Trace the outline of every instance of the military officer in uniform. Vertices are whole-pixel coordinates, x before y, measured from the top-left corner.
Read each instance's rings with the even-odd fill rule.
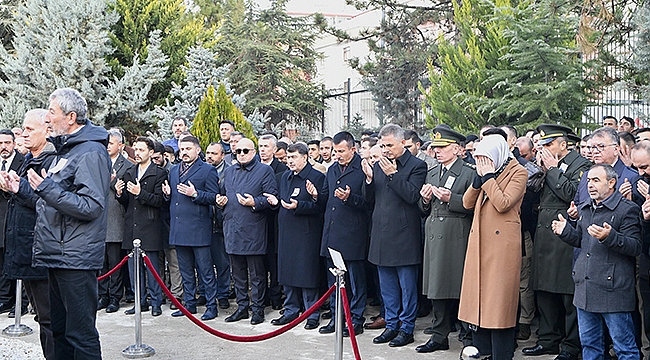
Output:
[[[571,133],[571,129],[557,124],[545,124],[537,127],[540,137],[539,144],[543,149],[537,154],[538,162],[546,171],[545,181],[541,192],[538,222],[532,256],[532,287],[536,291],[540,321],[537,345],[522,349],[523,355],[559,354],[555,360],[575,360],[580,352],[580,346],[576,310],[573,304],[574,283],[571,275],[573,252],[572,247],[561,241],[553,232],[551,224],[561,212],[564,217],[578,188],[581,176],[591,167],[590,162],[574,151],[568,151],[568,137]]]
[[[416,352],[423,353],[449,349],[448,335],[451,331],[452,320],[456,319],[469,232],[472,224],[472,210],[465,209],[462,204],[463,194],[471,185],[477,173],[471,165],[461,160],[458,155],[465,150],[460,144],[466,140],[464,136],[452,130],[442,127],[435,127],[433,140],[430,146],[434,147],[436,158],[439,164],[427,172],[426,182],[421,188],[419,206],[422,212],[428,215],[425,225],[425,237],[423,267],[423,293],[433,302],[433,321],[431,338],[424,344],[417,347]]]

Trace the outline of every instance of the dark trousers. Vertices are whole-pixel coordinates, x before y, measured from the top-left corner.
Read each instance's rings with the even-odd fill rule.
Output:
[[[184,299],[187,309],[196,308],[196,288],[195,265],[196,267],[196,272],[203,284],[205,290],[206,304],[208,308],[212,307],[216,308],[216,283],[210,250],[210,246],[198,246],[194,247],[186,246],[176,246],[177,257],[183,283]]]
[[[157,307],[161,306],[162,300],[162,289],[151,273],[151,269],[147,269],[142,258],[139,259],[140,267],[140,304],[146,307],[146,296],[149,294],[152,306]],[[160,275],[159,258],[159,251],[147,251],[147,255],[153,266],[155,271]],[[132,256],[128,261],[128,266],[132,291],[135,293],[135,270],[134,268],[135,264],[134,259]]]
[[[284,304],[284,316],[291,317],[299,315],[301,308],[301,304],[305,311],[315,304],[319,300],[318,288],[303,288],[284,285],[283,287],[286,297]],[[318,321],[320,317],[319,311],[316,311],[307,318]]]
[[[47,280],[25,280],[23,283],[29,300],[37,314],[37,321],[39,325],[40,341],[44,356],[47,360],[51,360],[55,359],[55,350],[54,339],[51,327],[51,312],[50,305],[49,284]]]
[[[643,254],[639,257],[639,270],[638,285],[639,291],[643,305],[642,308],[642,318],[644,326],[645,335],[646,339],[650,341],[650,275],[649,277],[650,269],[650,259],[647,255]]]
[[[123,286],[122,277],[119,271],[109,277],[103,280],[98,283],[98,289],[99,297],[114,299],[118,301],[121,300],[123,292]],[[117,243],[107,242],[105,248],[104,266],[100,272],[100,275],[105,274],[116,266],[123,258],[121,249],[122,243]]]
[[[432,340],[442,344],[448,344],[448,336],[451,331],[452,322],[457,316],[459,300],[457,299],[434,299],[432,302],[433,317],[432,322],[433,333],[431,337]]]
[[[0,304],[9,304],[14,307],[16,299],[16,280],[9,279],[2,275],[2,270],[4,267],[4,248],[0,248]],[[22,292],[22,306],[24,307],[28,306],[29,300],[25,291],[23,287]]]
[[[234,284],[238,309],[246,309],[250,306],[253,311],[264,311],[264,302],[267,285],[266,270],[264,264],[265,255],[236,255],[230,254],[230,259],[232,275]],[[249,283],[250,278],[251,297],[249,302],[248,294]]]
[[[345,274],[346,289],[349,302],[352,321],[354,325],[364,324],[365,320],[363,316],[365,309],[367,297],[366,284],[365,261],[362,260],[358,261],[346,261],[346,267],[348,271]],[[332,320],[335,320],[336,310],[336,291],[330,297],[330,307],[332,314]],[[330,286],[336,284],[336,279],[334,275],[328,271],[328,279]],[[328,268],[334,268],[331,258],[328,258]]]
[[[381,291],[385,306],[387,329],[396,330],[400,329],[409,334],[413,334],[417,312],[418,295],[417,292],[418,268],[417,264],[408,266],[398,266],[394,267],[378,266],[378,271],[381,284]],[[402,322],[401,327],[397,325],[400,320]]]
[[[514,328],[502,329],[487,329],[478,327],[473,333],[473,340],[474,346],[478,348],[482,356],[491,355],[492,360],[508,360],[513,359],[514,355],[515,335]]]
[[[98,331],[95,326],[98,293],[97,286],[96,271],[87,270],[48,269],[50,291],[51,325],[55,346],[55,360],[101,359],[101,350]]]
[[[265,266],[267,270],[269,275],[268,280],[268,286],[266,294],[270,302],[280,302],[282,295],[282,288],[278,281],[278,255],[273,249],[269,249],[265,257]]]
[[[227,299],[229,295],[231,279],[230,262],[228,254],[225,251],[224,236],[223,232],[213,232],[212,237],[212,243],[210,248],[211,252],[212,262],[216,269],[217,275],[216,283],[217,289],[217,299]]]
[[[577,315],[576,309],[572,302],[573,300],[573,295],[552,293],[543,291],[537,291],[537,298],[538,310],[540,314],[539,325],[538,340],[537,344],[549,349],[555,350],[559,348],[575,356],[579,354],[581,350],[578,328]]]

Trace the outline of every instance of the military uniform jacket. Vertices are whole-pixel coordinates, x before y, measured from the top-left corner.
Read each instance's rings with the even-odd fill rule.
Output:
[[[571,276],[573,252],[573,248],[559,239],[552,231],[551,222],[557,219],[560,212],[567,218],[566,212],[577,191],[581,177],[590,168],[591,163],[574,151],[570,151],[558,164],[558,168],[553,168],[547,171],[540,198],[540,207],[532,257],[532,286],[534,290],[565,294],[573,294],[574,286]]]
[[[324,208],[314,201],[306,189],[306,181],[308,180],[318,189],[322,187],[326,177],[307,163],[305,167],[297,174],[287,170],[282,176],[279,185],[279,199],[289,203],[292,198],[298,202],[296,209],[290,210],[280,206],[278,217],[279,232],[278,241],[278,280],[280,284],[290,286],[305,288],[318,288],[322,269],[320,265],[320,245],[322,236]]]
[[[452,192],[449,203],[443,202],[434,196],[429,204],[424,204],[421,198],[418,204],[422,212],[428,215],[425,224],[425,236],[423,266],[423,292],[429,299],[459,299],[461,287],[463,270],[469,234],[472,223],[472,210],[468,210],[463,207],[462,198],[465,192],[471,185],[476,173],[472,166],[458,158],[441,178],[442,163],[427,172],[426,182],[434,186],[447,188]]]
[[[341,252],[344,261],[367,260],[369,220],[368,212],[371,207],[365,200],[363,194],[363,189],[365,182],[365,175],[361,167],[361,157],[355,153],[353,158],[343,172],[338,162],[328,168],[325,182],[319,195],[319,203],[326,204],[323,233],[320,255],[329,258],[328,247]],[[338,187],[345,189],[348,185],[351,190],[349,197],[345,202],[333,195]]]
[[[366,200],[370,202],[374,201],[375,205],[372,217],[372,228],[368,259],[372,263],[379,266],[406,266],[420,264],[422,258],[421,235],[421,215],[417,204],[420,198],[420,191],[425,180],[427,171],[426,164],[412,155],[408,150],[403,155],[396,159],[397,173],[387,177],[377,162],[373,169],[373,181],[366,186]]]

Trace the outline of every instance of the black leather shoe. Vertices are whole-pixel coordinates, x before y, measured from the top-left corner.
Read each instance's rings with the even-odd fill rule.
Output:
[[[174,302],[170,300],[170,304],[169,306],[170,310],[177,310],[178,308],[174,303]],[[176,298],[176,299],[179,303],[183,304],[183,300],[180,298]]]
[[[335,324],[333,320],[330,320],[328,324],[324,326],[319,329],[319,333],[323,334],[327,334],[334,333],[335,331]]]
[[[120,307],[119,302],[119,300],[115,299],[111,299],[107,307],[106,308],[106,313],[113,313],[118,311]]]
[[[439,343],[433,340],[434,339],[430,339],[425,344],[418,346],[417,346],[415,350],[419,353],[428,353],[440,350],[448,350],[449,346],[448,341],[445,343]]]
[[[9,318],[15,318],[15,308],[16,307],[12,308],[8,315]],[[27,306],[23,306],[22,308],[21,315],[22,316],[28,313],[28,311],[29,311]]]
[[[263,323],[265,318],[264,316],[264,312],[259,310],[257,311],[253,311],[251,318],[251,322],[250,320],[251,325],[257,325]]]
[[[97,310],[98,311],[105,308],[109,305],[109,298],[103,297],[102,297],[98,299]]]
[[[171,314],[172,317],[178,317],[185,316],[179,309]],[[197,312],[196,308],[187,308],[188,311],[192,314],[196,314]]]
[[[378,336],[373,339],[373,343],[378,344],[386,343],[391,341],[397,337],[400,331],[396,330],[392,330],[387,328],[382,332],[382,334]]]
[[[135,313],[135,306],[130,309],[125,310],[124,313],[127,315],[134,315]],[[149,305],[142,305],[141,308],[141,312],[149,311]]]
[[[225,318],[225,322],[235,322],[243,319],[247,319],[249,317],[248,310],[249,309],[243,308],[239,308],[231,315]]]
[[[299,316],[297,315],[291,316],[287,316],[283,315],[279,318],[271,320],[271,324],[274,325],[279,325],[277,326],[285,325],[291,322],[297,318]]]
[[[319,321],[315,319],[308,319],[304,327],[307,330],[313,330],[319,327]]]
[[[281,299],[273,299],[275,300],[271,300],[271,306],[273,310],[281,310],[283,307],[283,303]]]
[[[354,324],[353,327],[355,335],[356,336],[362,334],[364,331],[363,324]],[[343,329],[343,337],[348,337],[350,336],[348,328],[347,327]]]
[[[1,303],[0,306],[0,314],[5,313],[11,311],[15,304]]]
[[[578,356],[577,355],[573,355],[565,351],[561,351],[557,357],[553,360],[577,360],[578,358]]]
[[[202,306],[206,305],[207,301],[206,297],[202,295],[198,297],[196,301],[197,306]]]
[[[433,327],[434,326],[432,326],[425,328],[423,331],[423,333],[428,335],[432,335],[434,330]]]
[[[324,313],[321,315],[322,320],[323,319],[331,319],[332,317],[332,312],[330,311],[328,311]]]
[[[400,330],[398,335],[391,341],[389,342],[389,346],[392,347],[400,347],[414,342],[414,339],[413,334],[406,333],[405,331]]]
[[[230,305],[228,298],[220,298],[222,299],[218,299],[218,304],[219,308],[223,309],[227,309],[231,306]]]
[[[156,317],[161,315],[162,314],[162,310],[160,306],[152,306],[151,311],[152,316]]]
[[[205,313],[201,316],[201,320],[205,321],[210,320],[211,320],[217,317],[218,313],[216,306],[211,306],[206,309]]]
[[[541,345],[537,344],[536,346],[522,349],[522,353],[525,355],[531,356],[535,356],[549,354],[557,354],[560,352],[556,349],[553,349],[545,348]]]

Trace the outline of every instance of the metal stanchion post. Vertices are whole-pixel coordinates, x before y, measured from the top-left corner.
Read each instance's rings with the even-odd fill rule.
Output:
[[[336,312],[335,316],[336,320],[335,327],[335,336],[336,340],[335,349],[335,360],[343,360],[343,329],[344,317],[342,297],[341,291],[345,291],[345,284],[344,277],[345,271],[335,268],[330,270],[336,275]]]
[[[155,355],[155,350],[151,347],[145,344],[142,344],[141,321],[141,302],[140,304],[141,294],[140,273],[141,271],[140,266],[141,248],[140,250],[141,240],[136,238],[133,242],[134,279],[135,311],[135,344],[128,347],[122,351],[122,355],[127,358],[132,359],[148,357]]]
[[[15,323],[3,329],[2,334],[9,337],[18,337],[28,335],[34,331],[29,327],[27,325],[21,324],[22,308],[22,280],[18,279],[16,283],[16,291],[15,314]]]

